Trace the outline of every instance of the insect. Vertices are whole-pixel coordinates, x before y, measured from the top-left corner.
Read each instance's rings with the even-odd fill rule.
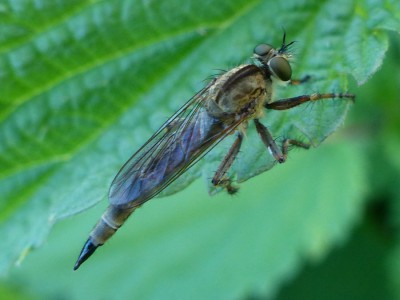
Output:
[[[74,271],[86,260],[118,230],[135,209],[158,194],[206,154],[214,146],[229,135],[236,134],[236,139],[218,168],[212,180],[212,185],[225,188],[231,195],[238,190],[226,175],[239,152],[248,123],[252,119],[261,140],[278,163],[286,162],[289,146],[308,148],[308,144],[292,139],[285,139],[279,147],[268,130],[260,121],[265,109],[276,110],[286,110],[310,101],[317,101],[325,99],[342,98],[353,100],[355,95],[347,93],[317,93],[272,101],[273,81],[290,82],[294,84],[303,82],[291,80],[292,72],[289,60],[291,56],[288,51],[293,42],[286,44],[286,34],[284,34],[281,47],[277,49],[268,44],[260,44],[254,48],[254,63],[241,65],[215,78],[196,94],[171,117],[160,128],[123,166],[112,182],[109,192],[109,206],[91,232],[82,250],[74,267]]]

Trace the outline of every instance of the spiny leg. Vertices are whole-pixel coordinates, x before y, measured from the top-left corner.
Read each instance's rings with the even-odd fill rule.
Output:
[[[183,118],[178,118],[171,120],[165,127],[165,132],[167,133],[175,129],[180,128],[178,127],[182,125],[181,124],[186,120]]]
[[[257,119],[254,119],[254,124],[255,122],[256,129],[261,139],[264,144],[270,151],[273,156],[279,163],[283,163],[285,160],[285,158],[282,152],[279,148],[268,129]]]
[[[303,95],[295,97],[278,100],[274,102],[265,104],[265,108],[269,109],[278,110],[284,110],[289,109],[310,101],[317,101],[325,99],[343,98],[353,100],[354,100],[356,95],[348,93],[325,93],[321,94],[319,93],[315,93],[310,95]]]
[[[286,161],[289,148],[291,145],[307,149],[309,149],[310,145],[293,139],[285,139],[282,144],[282,148],[280,150],[279,148],[269,131],[258,119],[253,119],[258,133],[261,139],[265,145],[270,151],[274,158],[280,163],[282,163]]]
[[[356,95],[348,93],[324,93],[322,94],[316,93],[309,95],[303,95],[295,97],[283,99],[278,100],[274,102],[265,104],[266,109],[280,110],[284,110],[289,109],[310,101],[317,101],[325,99],[329,99],[340,98],[349,99],[354,101]],[[258,132],[261,138],[264,143],[270,150],[272,154],[279,163],[282,163],[286,161],[287,156],[289,148],[291,145],[302,148],[309,149],[310,145],[293,139],[285,139],[282,144],[281,152],[266,127],[260,123],[256,118],[254,121]],[[304,79],[308,80],[310,78],[306,76]]]
[[[311,78],[311,76],[310,75],[305,75],[303,78],[299,79],[291,79],[289,83],[291,85],[300,85],[310,80]]]
[[[233,186],[231,180],[225,176],[227,172],[232,165],[238,154],[242,143],[243,138],[243,134],[239,132],[235,141],[219,166],[212,180],[212,185],[226,188],[226,189],[229,194],[233,194],[238,191],[238,187]]]
[[[291,145],[302,148],[307,149],[311,148],[310,147],[310,144],[304,143],[300,141],[292,139],[285,139],[282,144],[282,153],[284,157],[284,161],[286,161],[289,149],[289,148]]]

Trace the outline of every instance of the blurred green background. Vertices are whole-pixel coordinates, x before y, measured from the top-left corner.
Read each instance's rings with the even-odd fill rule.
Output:
[[[3,240],[0,250],[0,299],[349,299],[400,299],[400,293],[400,188],[400,20],[400,5],[395,1],[276,1],[170,1],[164,3],[149,1],[0,1],[0,236]],[[75,273],[71,270],[89,231],[105,209],[108,186],[121,165],[171,113],[203,85],[202,79],[248,60],[255,45],[261,41],[280,45],[283,27],[295,43],[294,76],[312,75],[311,83],[301,87],[289,87],[279,95],[348,90],[358,95],[355,104],[351,105],[343,126],[338,127],[350,106],[339,101],[310,105],[282,114],[268,113],[264,123],[273,129],[277,138],[299,132],[317,143],[334,131],[317,149],[291,151],[288,162],[243,182],[239,194],[232,197],[222,193],[209,197],[207,185],[230,141],[221,145],[177,183],[170,192],[183,190],[174,195],[151,201],[138,210],[110,242],[101,249]],[[250,127],[249,134],[234,170],[238,179],[243,180],[271,167],[271,160]]]

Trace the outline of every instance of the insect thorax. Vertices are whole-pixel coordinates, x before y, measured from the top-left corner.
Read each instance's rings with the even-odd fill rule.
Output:
[[[220,76],[210,88],[210,99],[207,104],[207,112],[214,117],[224,119],[229,118],[235,118],[239,117],[245,119],[249,119],[262,114],[263,109],[263,105],[270,97],[270,90],[271,80],[265,77],[262,69],[255,65],[250,64],[248,65],[242,65],[231,70]]]

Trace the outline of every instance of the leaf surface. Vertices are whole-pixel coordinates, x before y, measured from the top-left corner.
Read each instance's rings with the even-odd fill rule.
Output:
[[[0,3],[0,192],[2,196],[0,219],[0,273],[5,273],[14,262],[20,261],[31,248],[41,245],[46,238],[52,225],[60,219],[84,210],[105,198],[110,183],[121,165],[171,114],[204,85],[204,78],[249,60],[256,43],[265,42],[280,46],[283,25],[289,38],[298,41],[295,48],[294,77],[311,74],[313,81],[301,87],[291,87],[277,92],[277,97],[285,97],[318,91],[346,91],[349,73],[359,82],[365,82],[380,66],[387,47],[386,29],[400,31],[398,1],[386,1],[383,7],[372,1],[318,1],[301,4],[294,0],[280,3],[269,1],[187,1],[183,4],[179,1],[158,2],[122,1],[21,1],[17,0]],[[337,100],[297,108],[286,112],[268,112],[262,123],[268,126],[276,137],[292,136],[307,140],[317,145],[342,124],[350,102]],[[247,139],[232,174],[241,182],[272,167],[273,162],[250,125]],[[168,194],[180,190],[202,174],[209,180],[232,141],[228,139],[170,188]]]

